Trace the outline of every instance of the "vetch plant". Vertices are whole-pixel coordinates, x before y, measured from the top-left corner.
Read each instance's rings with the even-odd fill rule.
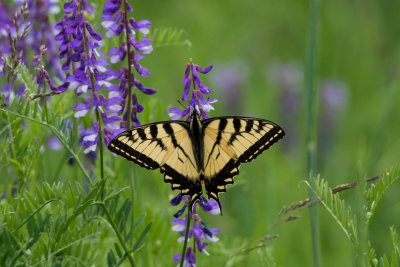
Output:
[[[174,254],[173,259],[175,263],[180,261],[179,266],[196,266],[196,249],[209,256],[209,254],[205,249],[209,244],[220,240],[214,235],[222,230],[215,228],[209,229],[196,212],[197,205],[206,212],[216,215],[221,213],[219,205],[214,199],[208,200],[203,196],[193,204],[187,196],[183,196],[179,193],[176,197],[171,200],[171,205],[175,206],[184,201],[183,207],[173,216],[176,217],[170,221],[176,224],[171,230],[178,232],[181,236],[177,242],[184,242],[182,254]],[[209,88],[201,82],[198,72],[205,74],[212,70],[213,66],[211,65],[205,68],[201,68],[190,60],[186,67],[185,74],[181,82],[184,86],[182,101],[187,101],[191,95],[188,107],[183,110],[175,107],[169,109],[171,119],[177,120],[185,117],[189,114],[186,120],[190,122],[192,111],[199,112],[204,120],[210,117],[206,113],[214,109],[210,104],[217,102],[217,99],[205,99],[203,95],[207,95],[212,92]],[[184,219],[179,218],[185,211],[187,207],[187,212]],[[190,240],[193,240],[193,246],[186,247]],[[191,221],[193,218],[193,227],[191,227]],[[203,239],[207,240],[208,242],[202,242]],[[192,91],[190,89],[193,84]]]
[[[119,84],[114,84],[107,88],[110,99],[120,99],[120,108],[117,113],[120,115],[123,114],[122,120],[120,124],[121,129],[111,135],[110,138],[112,138],[123,130],[141,125],[137,117],[137,113],[143,111],[144,107],[138,103],[138,99],[133,89],[136,88],[146,94],[150,95],[154,94],[156,90],[143,86],[139,80],[135,78],[132,67],[134,68],[141,77],[146,77],[150,75],[150,71],[144,68],[138,61],[145,58],[145,54],[151,53],[153,49],[151,44],[153,40],[149,40],[146,35],[149,33],[149,27],[151,27],[151,22],[147,20],[136,21],[133,17],[128,16],[133,10],[128,1],[122,1],[110,0],[105,3],[102,18],[102,26],[109,31],[105,35],[109,38],[118,37],[123,34],[125,38],[118,47],[111,48],[107,55],[110,56],[110,62],[113,64],[126,61],[126,67],[122,66],[114,75],[113,81],[119,80]],[[139,32],[143,35],[140,37],[138,33]]]
[[[212,70],[213,66],[211,65],[205,68],[201,68],[197,65],[190,61],[186,67],[184,78],[183,78],[181,83],[184,84],[184,89],[182,99],[182,101],[188,101],[190,94],[190,88],[193,84],[193,88],[191,91],[191,98],[188,106],[184,110],[174,107],[169,109],[169,115],[171,119],[176,120],[186,117],[189,113],[189,115],[186,120],[190,122],[192,110],[195,110],[200,113],[203,119],[210,118],[206,113],[214,109],[210,104],[219,101],[216,99],[205,99],[203,95],[207,95],[211,93],[211,90],[201,82],[198,72],[205,74]]]
[[[220,240],[214,235],[222,231],[216,228],[208,228],[204,222],[196,212],[197,206],[198,206],[204,211],[214,215],[220,214],[220,209],[218,204],[214,199],[208,200],[203,196],[196,203],[191,211],[188,207],[190,203],[187,196],[182,196],[180,193],[170,201],[171,205],[175,206],[180,204],[183,200],[183,206],[174,216],[174,218],[170,221],[176,224],[172,228],[173,231],[177,232],[182,236],[177,239],[179,243],[184,243],[183,253],[179,254],[176,254],[172,257],[175,263],[179,261],[181,262],[181,266],[195,266],[196,260],[196,250],[203,253],[208,256],[211,255],[204,249],[210,244]],[[187,207],[187,213],[184,215],[185,219],[178,218],[184,213]],[[187,243],[193,240],[193,246],[186,247]],[[193,219],[193,227],[189,227]],[[182,259],[183,254],[186,256]]]

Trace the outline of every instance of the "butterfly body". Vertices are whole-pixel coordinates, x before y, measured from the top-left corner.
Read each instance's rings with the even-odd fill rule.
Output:
[[[192,204],[202,196],[202,183],[204,183],[208,197],[214,199],[220,204],[218,193],[226,191],[226,184],[233,184],[233,177],[239,173],[239,165],[252,160],[274,143],[284,136],[283,130],[276,124],[266,120],[246,117],[217,117],[204,120],[200,120],[196,112],[192,112],[191,122],[179,121],[168,121],[149,124],[128,130],[115,137],[109,144],[109,149],[113,152],[135,162],[141,166],[150,169],[159,168],[164,175],[164,181],[171,184],[172,189],[179,189],[183,195],[188,195],[191,199]]]

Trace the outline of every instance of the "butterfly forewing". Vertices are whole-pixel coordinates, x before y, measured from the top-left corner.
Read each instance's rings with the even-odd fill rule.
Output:
[[[222,117],[218,118],[214,118],[203,121],[203,149],[204,153],[203,162],[203,170],[206,188],[208,196],[219,201],[217,193],[226,191],[226,184],[233,184],[233,177],[239,173],[239,164],[242,162],[249,162],[274,143],[284,136],[284,131],[277,125],[269,121],[260,119],[241,117]]]
[[[181,190],[181,194],[195,196],[193,200],[199,199],[201,193],[200,176],[193,152],[193,146],[189,134],[189,125],[185,122],[178,121],[176,122],[163,122],[150,124],[132,129],[124,132],[119,135],[112,140],[109,145],[109,149],[113,152],[135,162],[141,166],[150,169],[160,168],[160,172],[164,174],[164,181],[171,184],[171,188]]]
[[[117,136],[110,142],[109,149],[113,152],[135,162],[141,166],[150,169],[159,168],[164,175],[164,181],[171,184],[172,189],[179,189],[183,195],[190,195],[193,205],[202,193],[201,180],[204,180],[208,197],[215,199],[220,205],[218,194],[226,191],[226,184],[233,184],[233,177],[239,173],[239,167],[240,163],[251,161],[271,145],[283,137],[284,132],[278,125],[266,120],[242,117],[219,117],[205,120],[199,123],[199,132],[191,132],[189,123],[182,121],[172,121],[149,124],[126,131]]]

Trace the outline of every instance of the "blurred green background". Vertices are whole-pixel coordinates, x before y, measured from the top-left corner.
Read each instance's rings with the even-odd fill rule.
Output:
[[[176,102],[181,98],[183,87],[181,81],[189,58],[202,67],[215,66],[211,73],[201,76],[203,82],[214,91],[210,98],[218,98],[212,116],[235,115],[259,117],[276,122],[286,131],[286,137],[251,163],[242,165],[240,173],[222,196],[223,216],[201,215],[208,227],[221,229],[220,242],[210,245],[207,249],[211,256],[197,255],[198,266],[262,266],[273,259],[281,266],[312,266],[312,259],[309,209],[296,212],[301,218],[272,227],[281,208],[308,197],[308,188],[302,181],[307,179],[307,169],[304,81],[303,76],[309,24],[309,1],[300,0],[274,1],[203,0],[199,1],[132,1],[135,20],[150,19],[154,29],[181,29],[185,32],[182,38],[190,40],[191,45],[154,45],[154,51],[140,63],[151,71],[151,77],[141,79],[143,85],[157,89],[157,94],[151,97],[138,92],[138,101],[146,108],[138,118],[143,124],[168,119],[168,108],[181,106]],[[318,93],[318,172],[332,186],[378,175],[399,161],[400,141],[400,111],[398,104],[400,97],[399,69],[400,57],[400,2],[392,0],[377,1],[367,0],[346,1],[340,0],[321,2],[316,75]],[[169,200],[176,195],[158,171],[147,171],[134,166],[136,187],[135,214],[146,214],[145,221],[154,221],[146,240],[146,244],[135,256],[139,266],[171,266],[173,254],[181,252],[181,245],[176,242],[178,235],[170,230],[172,225],[169,221],[178,208],[169,206]],[[320,206],[319,211],[321,263],[325,266],[352,266],[354,252],[350,242],[327,212]],[[399,231],[400,219],[399,185],[394,185],[386,195],[369,228],[368,237],[379,256],[384,253],[389,254],[392,249],[388,226],[395,225]],[[82,181],[75,169],[65,165],[65,154],[46,150],[41,161],[43,168],[37,176],[42,181]],[[128,161],[108,155],[106,159],[107,186],[117,188],[129,186]],[[247,244],[258,240],[266,235],[279,234],[278,238],[268,241],[267,246],[236,257],[231,256]],[[358,204],[355,190],[348,190],[340,195],[357,210]],[[106,239],[97,248],[107,248],[111,243]],[[101,13],[104,1],[99,1],[97,7]],[[99,22],[95,30],[105,33]]]

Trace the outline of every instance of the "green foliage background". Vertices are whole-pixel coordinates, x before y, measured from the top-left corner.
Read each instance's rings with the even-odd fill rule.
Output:
[[[347,105],[337,122],[326,156],[318,156],[318,174],[331,186],[359,181],[362,186],[339,193],[341,198],[318,207],[319,229],[319,250],[322,266],[349,266],[360,264],[359,253],[372,253],[371,246],[375,251],[374,257],[380,259],[385,253],[389,259],[397,245],[395,229],[400,227],[399,185],[394,182],[399,174],[396,168],[391,170],[393,185],[387,188],[385,194],[363,193],[371,186],[360,181],[366,178],[384,174],[387,168],[399,163],[400,97],[399,68],[400,56],[400,38],[399,1],[379,1],[366,0],[362,1],[321,1],[316,75],[318,88],[322,78],[340,79],[348,88]],[[167,108],[177,105],[183,89],[180,82],[189,58],[202,67],[213,65],[215,70],[238,59],[246,63],[249,69],[248,76],[240,88],[242,93],[241,106],[231,107],[228,115],[226,94],[218,89],[207,74],[203,79],[219,100],[211,116],[245,115],[263,118],[276,122],[284,128],[288,125],[281,113],[280,90],[266,75],[268,66],[274,62],[288,62],[295,61],[304,66],[309,24],[309,1],[266,1],[158,0],[132,2],[135,20],[146,19],[152,20],[155,37],[168,28],[183,34],[175,41],[169,42],[164,39],[154,43],[154,51],[141,63],[152,72],[150,77],[142,79],[142,83],[159,91],[153,97],[138,93],[139,102],[146,107],[139,119],[143,124],[168,119]],[[2,111],[1,150],[3,175],[0,181],[0,192],[7,191],[9,197],[1,201],[0,234],[3,252],[7,243],[23,253],[15,262],[53,266],[64,254],[63,265],[70,263],[84,266],[88,263],[100,266],[116,263],[122,254],[118,252],[118,241],[101,208],[92,203],[87,205],[87,193],[94,188],[83,182],[83,175],[76,163],[71,166],[65,163],[71,154],[65,149],[56,152],[48,149],[47,140],[55,134],[47,127]],[[306,108],[303,103],[297,123],[289,135],[298,137],[299,142],[289,154],[282,149],[285,138],[250,164],[243,165],[235,182],[222,197],[224,216],[201,215],[209,227],[221,228],[220,242],[213,244],[207,249],[212,256],[197,255],[197,266],[312,266],[311,233],[308,209],[290,211],[292,215],[300,218],[274,225],[283,206],[308,198],[309,187],[303,181],[307,179],[305,131],[305,112]],[[128,188],[109,201],[107,205],[129,244],[137,249],[134,257],[137,266],[173,266],[172,255],[181,252],[181,245],[176,242],[177,234],[171,231],[171,218],[178,208],[169,206],[169,200],[178,192],[172,192],[158,171],[143,170],[134,165],[135,181],[135,197],[132,203]],[[108,195],[130,186],[128,162],[121,158],[115,158],[106,151],[106,191]],[[72,117],[73,113],[69,109],[73,102],[72,91],[61,97],[53,96],[50,105],[54,122],[49,123],[61,131],[64,119]],[[352,227],[347,219],[333,218],[332,213],[338,215],[342,209],[331,207],[341,199],[345,201],[344,209],[351,205],[352,215],[358,217],[353,227],[359,232],[357,242],[347,236],[343,230]],[[9,196],[14,184],[7,174],[10,168],[20,168],[25,175],[16,199]],[[6,153],[10,140],[5,138],[7,121],[11,121],[13,129],[19,129],[14,140],[17,154],[14,159]],[[30,107],[28,111],[25,103],[17,103],[9,109],[32,118],[37,102],[29,99]],[[77,217],[62,235],[57,243],[54,239],[66,218],[76,213]],[[366,222],[370,204],[379,196],[381,200],[370,221]],[[279,237],[260,243],[265,245],[249,251],[247,249],[260,244],[259,240],[265,236],[279,233]],[[72,148],[76,148],[77,137],[60,132]],[[324,186],[315,190],[323,200],[331,197]],[[91,164],[79,150],[78,155],[86,169],[90,169]],[[131,204],[138,224],[130,222]],[[151,227],[144,239],[139,238],[151,222]],[[11,225],[15,227],[10,235],[5,229]],[[104,33],[99,21],[95,30]],[[300,93],[298,101],[304,103],[304,94]],[[38,110],[36,120],[44,121]],[[105,41],[105,47],[113,47],[112,43]],[[95,175],[99,175],[98,166],[93,169]],[[100,0],[96,7],[102,11]],[[93,16],[92,21],[98,21],[98,16]],[[77,213],[80,206],[87,208]],[[121,264],[128,266],[127,259]],[[2,252],[2,261],[7,254]],[[373,265],[373,260],[364,264]],[[32,218],[23,223],[34,212]]]

